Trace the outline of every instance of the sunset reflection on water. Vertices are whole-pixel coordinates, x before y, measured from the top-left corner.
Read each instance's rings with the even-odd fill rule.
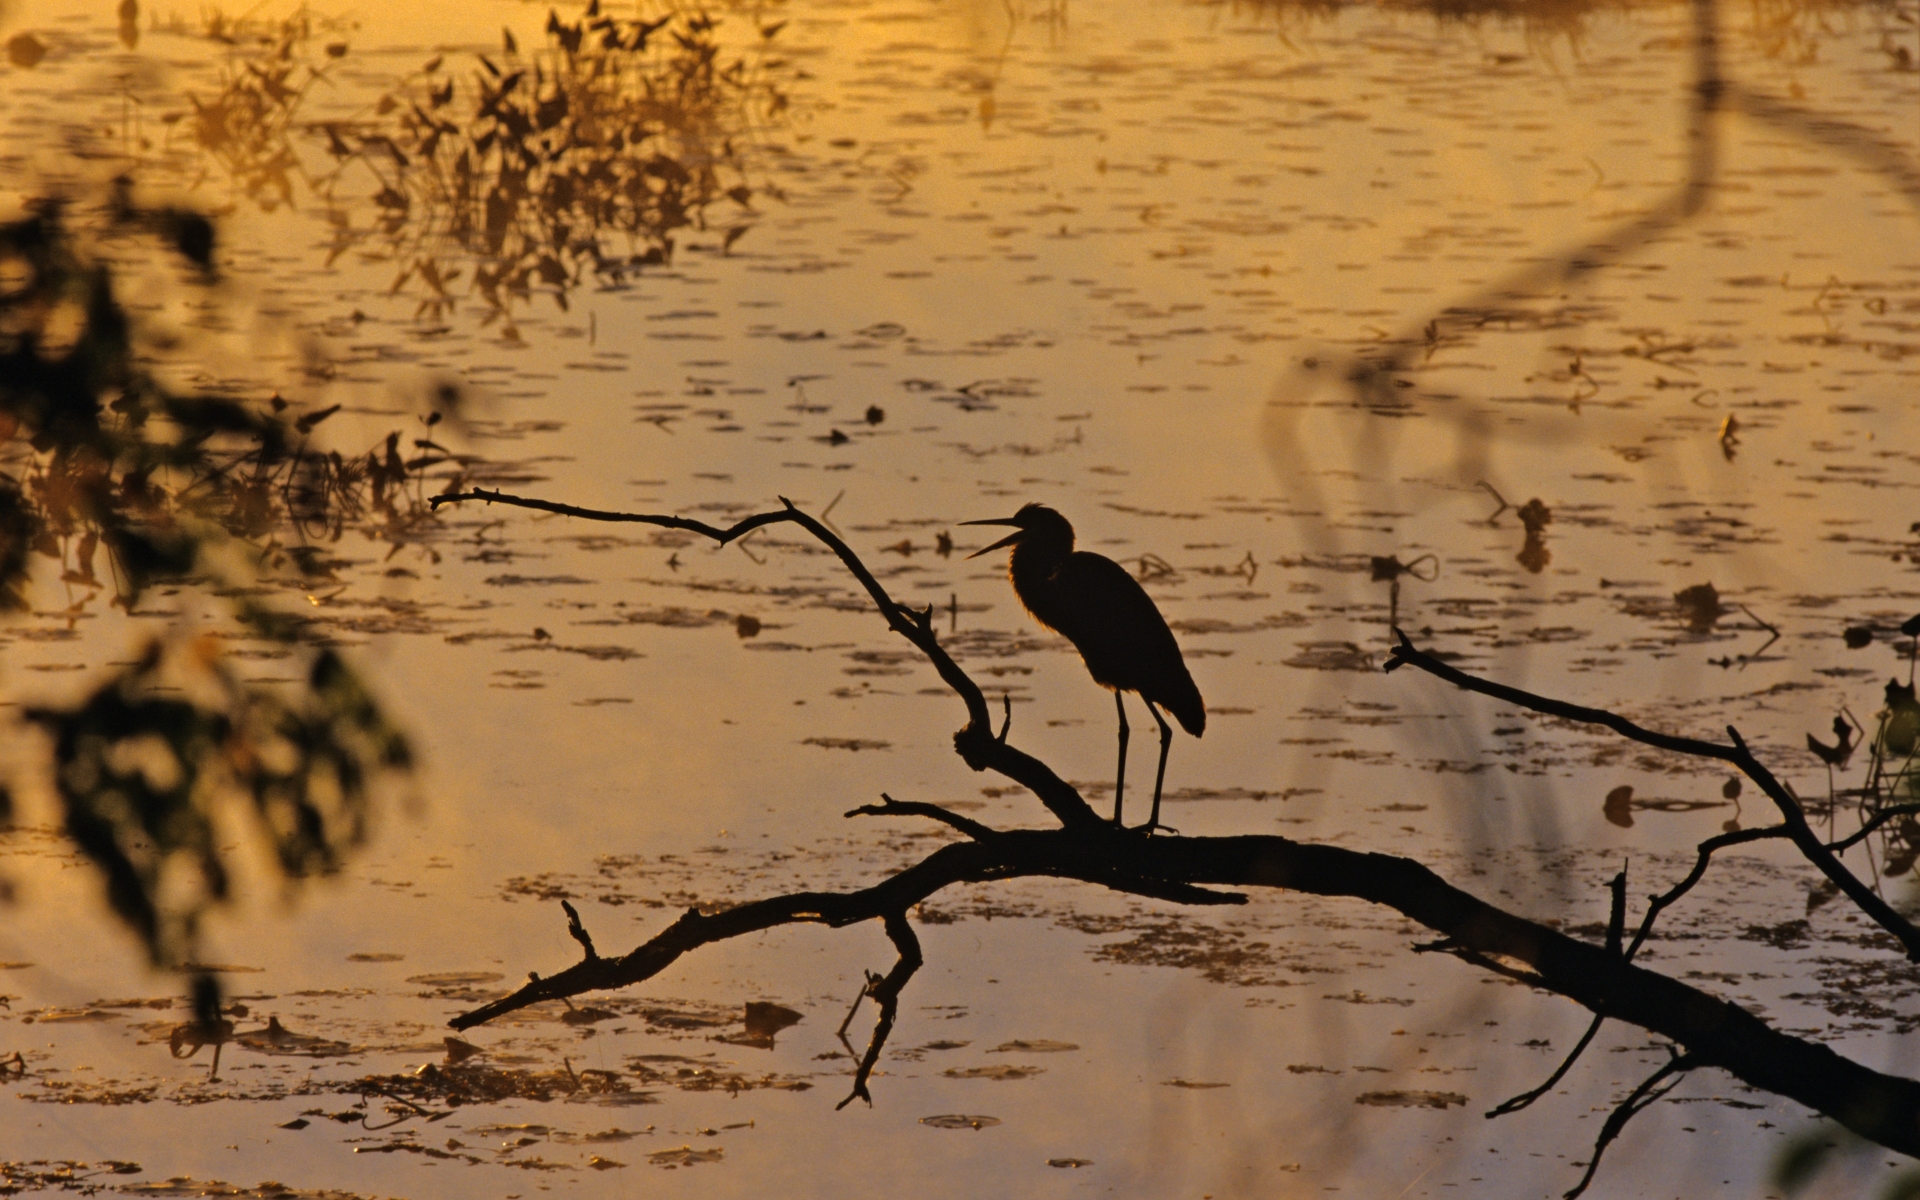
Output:
[[[388,500],[278,536],[300,559],[260,594],[345,649],[419,748],[421,812],[389,807],[350,869],[285,903],[260,869],[205,948],[254,1040],[175,1061],[178,983],[146,974],[56,831],[46,781],[24,780],[1,868],[17,894],[0,937],[0,1055],[22,1053],[0,1159],[139,1163],[114,1185],[184,1177],[407,1197],[534,1191],[869,1194],[908,1179],[930,1195],[1534,1191],[1571,1187],[1602,1112],[1661,1056],[1640,1031],[1611,1026],[1555,1096],[1493,1124],[1479,1114],[1542,1079],[1587,1023],[1574,1006],[1407,948],[1424,933],[1385,910],[1283,893],[1204,913],[1044,880],[956,888],[916,913],[926,954],[866,1107],[836,1111],[850,1068],[833,1030],[891,950],[877,928],[782,930],[701,951],[641,989],[589,998],[604,1017],[539,1007],[444,1042],[446,1018],[576,958],[557,900],[570,899],[604,954],[633,947],[688,907],[871,883],[951,836],[913,822],[841,819],[885,791],[1005,826],[1047,822],[1033,798],[953,756],[962,709],[817,544],[782,526],[720,551],[686,535],[469,504],[428,514],[418,502],[453,484],[723,523],[788,498],[834,525],[902,602],[930,606],[955,657],[1013,717],[1010,737],[1100,803],[1111,791],[1112,707],[1062,642],[1031,623],[967,522],[1043,501],[1140,577],[1179,637],[1211,718],[1170,760],[1166,819],[1187,835],[1260,832],[1411,856],[1493,903],[1575,927],[1605,920],[1608,878],[1630,859],[1636,896],[1682,875],[1697,841],[1744,817],[1722,774],[1380,668],[1389,617],[1469,671],[1706,737],[1732,722],[1806,798],[1826,796],[1827,769],[1801,746],[1845,708],[1867,725],[1913,652],[1896,628],[1919,608],[1914,383],[1920,364],[1912,6],[1737,5],[1716,13],[1728,105],[1698,112],[1695,10],[1682,6],[998,5],[804,1],[672,16],[640,61],[636,32],[670,14],[607,8],[617,26],[516,3],[188,16],[146,7],[132,48],[110,8],[35,1],[0,10],[14,65],[0,79],[8,207],[62,188],[84,202],[126,170],[144,198],[217,213],[220,285],[132,270],[120,292],[143,322],[184,333],[159,369],[256,402],[279,394],[346,458],[409,461]],[[1882,1069],[1910,1071],[1911,985],[1889,977],[1865,1017],[1815,965],[1870,954],[1840,913],[1807,905],[1812,870],[1782,851],[1731,852],[1645,958],[1683,976],[1697,947],[1718,992]],[[49,576],[0,636],[10,702],[78,696],[152,632],[207,625],[249,679],[282,679],[286,664],[192,587],[125,614],[106,590]],[[1702,1076],[1635,1123],[1600,1175],[1603,1194],[1765,1189],[1770,1158],[1806,1112]],[[428,1065],[491,1075],[499,1095],[428,1120],[355,1085]],[[748,1001],[802,1015],[758,1042]],[[1748,937],[1805,916],[1810,941]]]

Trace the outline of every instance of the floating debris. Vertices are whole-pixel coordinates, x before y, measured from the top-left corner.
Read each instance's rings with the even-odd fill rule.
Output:
[[[776,1035],[781,1031],[804,1020],[802,1013],[771,1002],[750,1001],[745,1004],[744,1033],[736,1037],[724,1039],[732,1043],[770,1049],[774,1047]]]
[[[1717,620],[1731,610],[1722,605],[1717,590],[1711,582],[1689,586],[1673,595],[1674,605],[1692,633],[1702,635],[1712,632]]]
[[[925,1117],[920,1119],[920,1124],[939,1129],[963,1129],[980,1130],[1002,1124],[1001,1119],[994,1116],[950,1114]]]
[[[891,748],[891,743],[882,740],[858,738],[810,737],[802,740],[800,744],[816,746],[828,749],[839,749],[857,752],[863,750],[882,750]]]
[[[1355,1098],[1355,1104],[1378,1107],[1414,1107],[1440,1109],[1465,1105],[1469,1097],[1459,1093],[1422,1091],[1388,1090],[1363,1093]]]
[[[672,1169],[722,1161],[724,1157],[724,1149],[718,1146],[698,1151],[686,1144],[676,1148],[652,1152],[647,1156],[651,1165]]]
[[[986,1079],[998,1081],[1015,1081],[1033,1077],[1045,1072],[1044,1068],[1006,1064],[963,1068],[951,1068],[941,1073],[947,1077],[959,1079]]]
[[[1075,1051],[1081,1048],[1077,1044],[1061,1041],[1043,1039],[1025,1040],[1016,1039],[992,1048],[988,1053],[1025,1052],[1034,1053],[1055,1053]]]

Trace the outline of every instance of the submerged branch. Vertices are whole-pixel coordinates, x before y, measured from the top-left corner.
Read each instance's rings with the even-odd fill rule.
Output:
[[[896,1019],[900,993],[924,961],[918,940],[907,920],[904,911],[888,913],[884,919],[886,932],[898,951],[899,957],[894,968],[884,977],[871,979],[864,993],[874,999],[879,1011],[867,1051],[859,1059],[850,1094],[835,1107],[837,1112],[857,1098],[872,1104],[868,1083]]]
[[[1501,1117],[1526,1108],[1555,1087],[1569,1072],[1597,1035],[1606,1020],[1605,1015],[1601,1014],[1594,1017],[1586,1031],[1554,1072],[1543,1082],[1534,1088],[1506,1100],[1484,1114],[1489,1119]]]

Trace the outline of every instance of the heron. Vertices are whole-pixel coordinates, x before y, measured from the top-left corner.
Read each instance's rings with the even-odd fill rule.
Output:
[[[1113,822],[1121,825],[1129,728],[1123,695],[1130,690],[1141,697],[1160,728],[1160,750],[1151,815],[1143,830],[1162,828],[1158,816],[1172,729],[1160,710],[1163,705],[1192,737],[1204,734],[1205,706],[1169,626],[1141,585],[1117,562],[1090,551],[1074,551],[1074,528],[1058,511],[1037,503],[1028,503],[1011,518],[970,521],[962,524],[1012,526],[1016,531],[968,557],[976,557],[1012,545],[1009,574],[1018,599],[1037,621],[1071,641],[1096,683],[1115,692],[1119,749]]]

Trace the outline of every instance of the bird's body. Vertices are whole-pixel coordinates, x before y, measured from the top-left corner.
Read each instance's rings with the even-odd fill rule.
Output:
[[[1093,552],[1048,553],[1052,548],[1023,540],[1013,551],[1009,573],[1017,595],[1032,616],[1042,624],[1067,638],[1079,651],[1094,681],[1111,690],[1134,693],[1170,711],[1189,734],[1200,737],[1205,727],[1205,707],[1170,628],[1142,586],[1119,563]]]
[[[1117,562],[1095,553],[1073,550],[1074,534],[1070,523],[1053,509],[1030,503],[1011,519],[968,523],[1016,525],[1019,531],[978,553],[1012,544],[1010,575],[1017,596],[1037,621],[1068,639],[1077,648],[1096,683],[1115,691],[1120,723],[1120,761],[1116,786],[1115,821],[1120,822],[1128,733],[1122,693],[1132,691],[1143,698],[1162,730],[1161,753],[1150,828],[1155,828],[1171,730],[1158,710],[1164,706],[1193,737],[1203,735],[1206,709],[1170,628],[1142,586]]]

